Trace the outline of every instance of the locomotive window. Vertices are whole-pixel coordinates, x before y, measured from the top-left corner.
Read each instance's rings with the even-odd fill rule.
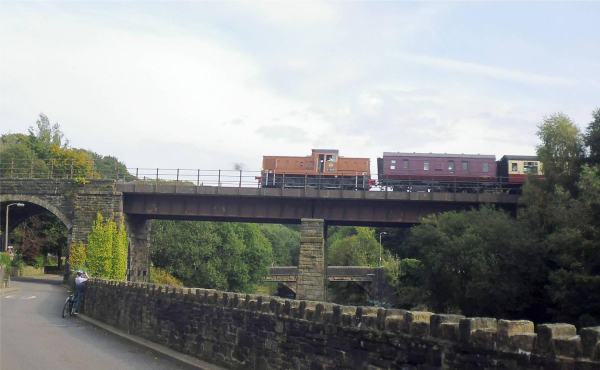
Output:
[[[462,163],[462,167],[464,171],[468,171],[468,163],[467,161],[463,161]]]
[[[454,171],[454,161],[449,161],[448,168],[449,171]]]
[[[425,171],[429,170],[429,161],[424,161],[424,170],[427,170]]]
[[[408,169],[409,161],[406,159],[404,159],[403,162],[403,167],[404,169]]]
[[[483,172],[486,172],[486,174],[489,170],[489,164],[487,163],[483,163]]]
[[[512,163],[511,167],[511,171],[513,172],[517,172],[518,170],[518,164],[516,163]]]
[[[535,174],[538,173],[538,163],[536,162],[524,162],[524,173],[531,173]]]
[[[395,169],[396,160],[391,160],[390,169]]]

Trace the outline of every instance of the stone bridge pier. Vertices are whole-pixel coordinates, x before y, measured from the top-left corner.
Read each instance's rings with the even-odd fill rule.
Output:
[[[325,244],[325,227],[324,220],[320,219],[307,219],[305,218],[301,220],[301,242],[298,271],[296,295],[304,299],[318,301],[327,301],[327,258]]]

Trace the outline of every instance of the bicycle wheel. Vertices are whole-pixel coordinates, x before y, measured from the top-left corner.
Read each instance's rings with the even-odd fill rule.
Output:
[[[76,302],[73,300],[71,300],[69,312],[70,316],[73,316],[75,312]]]
[[[65,318],[70,311],[70,298],[69,296],[65,302],[62,312],[62,317]]]

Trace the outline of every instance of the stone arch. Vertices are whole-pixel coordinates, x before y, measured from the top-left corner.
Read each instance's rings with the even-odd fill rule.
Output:
[[[69,233],[71,232],[73,225],[72,221],[58,208],[50,203],[40,198],[35,196],[14,194],[10,195],[5,194],[0,196],[0,203],[9,202],[27,202],[35,204],[40,206],[44,208],[53,214],[61,220],[67,229]]]

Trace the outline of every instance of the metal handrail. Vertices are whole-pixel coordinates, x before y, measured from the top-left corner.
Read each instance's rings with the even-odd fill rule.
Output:
[[[57,159],[41,160],[29,160],[1,159],[0,164],[0,178],[61,179],[111,179],[123,183],[156,185],[199,186],[234,187],[269,187],[309,189],[372,190],[417,192],[496,193],[519,193],[519,184],[511,183],[504,177],[482,176],[464,180],[455,175],[416,176],[412,175],[379,177],[373,176],[365,178],[357,172],[354,176],[342,175],[335,177],[336,181],[329,181],[333,178],[320,174],[313,176],[306,174],[290,175],[271,173],[267,174],[260,171],[226,170],[142,167],[126,168],[125,172],[116,167],[111,169],[100,168],[94,160],[61,160]],[[372,184],[367,182],[372,179]]]

